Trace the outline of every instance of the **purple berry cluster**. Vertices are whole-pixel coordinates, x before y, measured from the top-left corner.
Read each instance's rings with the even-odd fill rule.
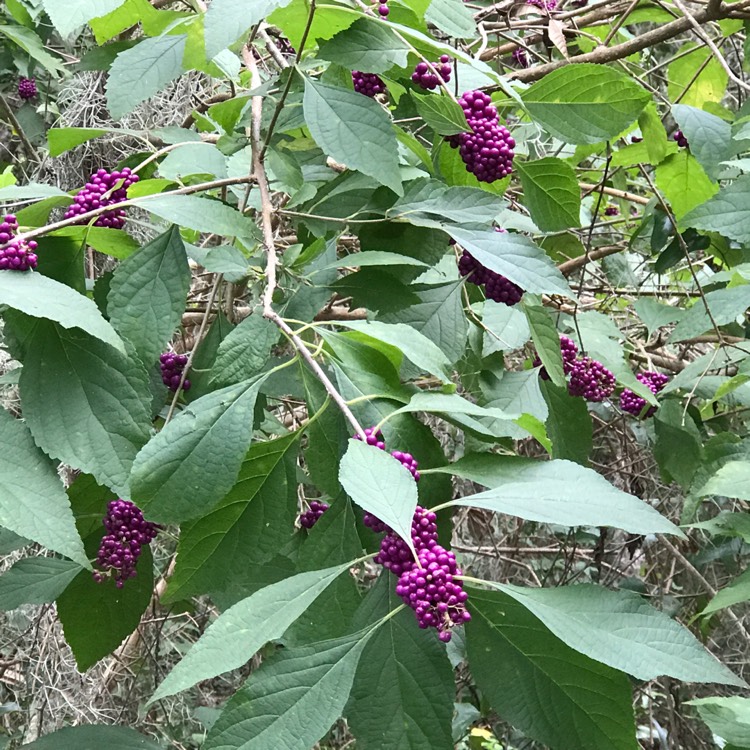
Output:
[[[19,226],[15,215],[9,214],[4,216],[3,220],[0,224],[0,270],[25,271],[36,268],[38,260],[35,251],[38,245],[35,241],[31,240],[26,241],[14,238]]]
[[[163,383],[171,390],[176,392],[178,390],[183,371],[187,363],[188,357],[185,355],[180,355],[169,352],[160,355],[160,366]],[[182,385],[182,390],[186,391],[190,389],[191,385],[190,381],[186,378]]]
[[[677,130],[673,135],[673,139],[677,142],[678,146],[682,148],[688,148],[689,144],[687,139],[681,130]]]
[[[529,62],[527,53],[525,49],[520,47],[518,47],[512,51],[512,57],[516,64],[524,68],[528,68],[530,64]]]
[[[147,545],[155,538],[160,527],[150,522],[145,521],[141,510],[131,501],[119,499],[109,503],[103,523],[107,532],[102,538],[95,563],[99,569],[92,574],[97,583],[103,582],[107,576],[114,578],[117,587],[122,588],[126,580],[136,577],[136,564],[143,546]]]
[[[417,83],[421,87],[428,90],[435,90],[440,84],[440,79],[446,83],[450,81],[452,70],[450,63],[451,57],[446,54],[442,54],[438,62],[433,64],[433,68],[439,73],[440,78],[434,73],[430,69],[426,62],[422,62],[418,63],[411,77],[413,82]]]
[[[392,451],[390,454],[406,467],[412,475],[414,480],[418,482],[420,477],[418,469],[418,461],[409,453],[398,451]],[[381,431],[371,427],[364,430],[367,444],[375,446],[381,450],[385,450],[385,442]],[[361,440],[360,435],[354,435],[355,439]]]
[[[28,77],[20,77],[18,81],[17,90],[19,97],[24,100],[30,100],[36,97],[38,93],[36,82],[34,77],[26,78]]]
[[[610,205],[612,206],[607,206],[604,211],[605,216],[615,216],[619,215],[619,208],[616,206]]]
[[[471,131],[452,136],[447,139],[451,147],[457,147],[468,171],[476,176],[477,180],[490,183],[503,178],[511,173],[514,154],[515,141],[508,130],[499,123],[497,110],[491,103],[491,98],[479,90],[465,92],[459,100]]]
[[[639,416],[642,412],[647,403],[645,399],[637,395],[632,390],[625,388],[620,395],[620,409],[635,416]],[[669,380],[669,376],[655,371],[646,371],[636,375],[637,380],[648,387],[654,395],[658,394],[665,386]],[[656,411],[656,407],[651,406],[644,416],[648,417],[652,416]]]
[[[405,541],[389,527],[385,526],[386,534],[381,543],[380,550],[373,560],[398,576],[410,569],[416,564],[409,547]],[[412,521],[411,530],[412,541],[417,552],[423,548],[433,548],[437,543],[436,514],[417,505]]]
[[[309,509],[299,516],[299,522],[302,527],[307,529],[311,529],[325,512],[329,509],[329,504],[314,500],[309,503]]]
[[[479,286],[484,285],[486,297],[497,302],[512,306],[520,301],[524,293],[522,289],[505,277],[486,268],[468,252],[464,250],[458,264],[459,273],[463,276],[467,276],[469,282]],[[497,227],[495,231],[504,231]]]
[[[570,395],[582,397],[591,402],[601,402],[611,395],[615,387],[615,379],[613,374],[601,363],[589,357],[583,357],[576,360],[571,367],[569,384],[568,388]]]
[[[385,85],[381,78],[375,74],[358,71],[352,71],[352,77],[354,89],[358,93],[362,94],[369,97],[374,97],[379,94],[383,93],[386,89]]]
[[[578,355],[578,348],[573,340],[563,334],[560,338],[560,344],[563,367],[563,371],[566,376],[570,374],[574,363]],[[545,368],[540,369],[540,377],[545,380],[549,380],[549,376]],[[533,367],[541,366],[541,360],[537,355],[533,362]]]
[[[83,188],[78,191],[73,203],[67,210],[64,217],[71,218],[81,215],[93,210],[125,200],[127,188],[139,180],[138,175],[132,173],[130,169],[126,167],[121,170],[116,170],[110,173],[103,169],[97,170]],[[95,221],[94,226],[120,229],[125,225],[125,209],[112,209],[101,214]]]
[[[557,0],[526,0],[527,3],[536,7],[540,9],[550,11],[554,10],[557,6]]]

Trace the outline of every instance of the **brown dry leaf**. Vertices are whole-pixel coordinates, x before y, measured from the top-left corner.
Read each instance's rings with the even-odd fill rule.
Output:
[[[563,56],[567,59],[569,58],[564,31],[565,25],[562,21],[555,19],[549,19],[548,30],[550,39]]]

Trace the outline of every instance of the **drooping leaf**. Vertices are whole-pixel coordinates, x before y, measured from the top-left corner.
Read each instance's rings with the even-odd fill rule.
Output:
[[[541,304],[541,299],[526,296],[521,302],[523,307],[537,354],[552,383],[561,388],[566,388],[567,386],[563,368],[560,343],[560,336],[549,312]]]
[[[431,0],[425,14],[425,21],[431,23],[450,37],[463,38],[472,37],[476,32],[476,25],[469,9],[459,0]]]
[[[148,518],[160,523],[176,523],[202,516],[234,486],[243,459],[252,441],[254,409],[259,387],[265,377],[261,376],[210,393],[193,402],[147,443],[134,462],[131,479],[131,496]]]
[[[546,157],[538,160],[525,162],[519,161],[515,165],[521,179],[526,205],[534,222],[542,231],[553,232],[580,226],[580,214],[581,198],[575,171],[569,163],[556,157]]]
[[[22,746],[28,750],[102,750],[102,748],[117,748],[117,750],[162,750],[161,746],[149,738],[130,728],[122,726],[104,725],[92,725],[66,727],[44,736],[32,742]]]
[[[547,431],[552,443],[552,458],[557,459],[567,459],[587,467],[592,449],[593,437],[593,428],[592,421],[585,400],[568,395],[567,388],[560,388],[549,382],[542,381],[540,385],[549,409],[549,413],[546,423]]]
[[[55,75],[65,74],[67,70],[62,61],[48,52],[38,35],[32,30],[19,25],[14,24],[12,25],[0,25],[0,34],[1,34],[19,46],[46,69]]]
[[[482,312],[482,322],[485,327],[482,350],[482,356],[486,357],[497,351],[510,351],[520,348],[530,339],[530,330],[525,314],[515,306],[510,306],[490,300],[485,300]]]
[[[738,460],[724,464],[704,486],[700,491],[700,496],[716,495],[745,500],[750,500],[750,461]]]
[[[191,277],[184,246],[177,227],[173,226],[170,230],[153,240],[118,266],[111,281],[108,299],[108,316],[119,334],[131,342],[142,361],[148,365],[155,362],[181,321]]]
[[[739,696],[718,696],[716,697],[700,698],[686,701],[687,705],[696,706],[701,719],[707,724],[713,733],[727,742],[738,745],[736,750],[740,750],[750,746],[750,699]]]
[[[239,602],[225,611],[209,626],[201,637],[162,682],[150,700],[151,703],[184,690],[204,680],[241,666],[266,642],[280,637],[285,631],[336,577],[351,567],[353,561],[324,570],[301,573],[266,587]]]
[[[43,604],[53,602],[81,570],[80,564],[72,561],[58,558],[40,556],[21,559],[0,576],[0,610],[11,610],[25,604]]]
[[[446,96],[422,95],[412,92],[412,96],[415,102],[417,111],[424,121],[440,135],[452,135],[470,131],[469,126],[462,108],[456,101]]]

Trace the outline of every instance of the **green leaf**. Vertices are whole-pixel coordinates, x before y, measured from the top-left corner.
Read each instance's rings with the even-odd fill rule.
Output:
[[[675,55],[667,68],[668,97],[670,101],[699,108],[703,108],[708,102],[720,102],[724,96],[729,76],[710,50],[693,42],[688,42],[675,51]]]
[[[67,74],[67,69],[58,58],[54,57],[48,53],[38,35],[31,30],[18,25],[0,25],[0,33],[20,47],[45,68],[52,73],[59,74]]]
[[[414,225],[435,228],[445,228],[448,223],[463,224],[489,224],[502,209],[502,201],[497,197],[478,188],[464,187],[449,187],[436,180],[426,179],[419,179],[410,182],[403,197],[396,202],[387,212],[388,219],[406,221]]]
[[[402,188],[398,165],[398,149],[391,119],[377,102],[368,97],[353,91],[320,83],[310,78],[306,78],[303,104],[305,120],[312,136],[320,147],[327,155],[351,168],[372,177],[401,196]]]
[[[0,271],[0,303],[34,317],[54,321],[64,328],[69,329],[79,328],[103,342],[110,345],[120,352],[125,352],[124,344],[110,323],[105,320],[93,301],[66,285],[38,273],[20,273],[13,271]]]
[[[265,377],[261,376],[210,393],[192,402],[141,449],[133,465],[131,480],[132,498],[150,519],[160,523],[177,523],[203,515],[234,486],[244,457],[251,443],[253,432],[253,417],[258,390]]]
[[[76,528],[68,499],[53,465],[34,443],[28,427],[22,422],[11,417],[4,409],[0,409],[0,516],[1,527],[68,557],[80,565],[91,568]]]
[[[732,130],[731,125],[720,118],[700,109],[682,104],[672,106],[672,114],[683,132],[687,138],[690,145],[690,151],[696,158],[711,180],[717,180],[720,170],[720,163],[732,157]]]
[[[23,201],[54,197],[63,197],[72,200],[69,194],[54,186],[41,183],[32,183],[34,182],[23,185],[13,185],[0,188],[0,201]]]
[[[341,325],[383,342],[398,349],[415,365],[422,371],[431,374],[445,382],[450,381],[449,368],[449,361],[445,355],[430,339],[413,328],[401,323],[384,323],[380,321],[340,321]]]
[[[484,454],[471,454],[448,466],[432,469],[437,472],[454,474],[491,488],[485,492],[453,500],[448,505],[477,507],[508,514],[535,521],[570,526],[611,526],[639,534],[663,533],[684,536],[678,528],[643,501],[616,488],[595,471],[566,460],[540,461],[522,458]]]
[[[132,204],[144,209],[171,223],[208,233],[245,238],[252,238],[257,235],[257,229],[250,218],[242,215],[238,210],[217,200],[187,195],[159,195],[133,199]]]
[[[750,699],[738,696],[726,696],[724,697],[712,697],[695,699],[684,702],[688,705],[696,706],[701,718],[709,727],[713,733],[728,742],[738,745],[737,750],[750,746]]]
[[[520,348],[529,340],[531,333],[525,314],[516,306],[510,306],[490,300],[485,300],[482,312],[482,322],[486,329],[483,337],[482,356],[486,357],[497,351],[510,351]]]
[[[429,95],[421,95],[411,91],[411,95],[415,102],[418,113],[435,132],[441,135],[452,135],[469,131],[470,129],[463,110],[455,100],[446,96],[433,94]]]
[[[287,629],[336,578],[350,568],[354,561],[323,570],[300,573],[264,588],[226,610],[212,623],[179,663],[169,673],[150,700],[150,704],[166,696],[173,695],[202,681],[239,667],[249,661],[256,651],[267,642],[281,637]]]
[[[674,478],[685,490],[689,487],[692,479],[701,462],[703,451],[701,435],[690,415],[684,415],[682,406],[678,401],[669,399],[661,404],[655,416],[654,425],[656,440],[653,450],[654,456],[662,472],[669,478]]]
[[[416,558],[411,538],[411,523],[417,504],[417,486],[411,474],[401,463],[387,453],[356,439],[350,439],[347,451],[341,459],[339,479],[342,486],[356,504],[383,521],[405,540],[409,541],[410,548]]]
[[[186,34],[141,39],[137,45],[118,54],[110,69],[106,87],[106,92],[108,108],[113,118],[118,120],[131,111],[139,104],[157,93],[182,73],[182,64],[187,38]]]
[[[720,468],[700,491],[700,496],[715,495],[746,500],[750,500],[750,461],[731,461]]]
[[[111,131],[106,129],[92,128],[51,128],[47,134],[50,156],[56,157],[67,151],[92,139],[106,134]]]
[[[178,228],[174,225],[170,230],[154,239],[118,266],[110,283],[107,311],[112,324],[121,336],[131,342],[141,360],[148,365],[155,362],[179,325],[185,308],[191,277],[184,246]]]
[[[128,480],[135,456],[148,439],[151,424],[150,397],[146,373],[140,365],[104,344],[78,331],[68,331],[49,321],[38,321],[29,343],[20,380],[20,387],[25,418],[38,445],[49,455],[95,476],[100,483],[108,486],[128,498]]]
[[[449,36],[457,38],[473,38],[476,33],[476,25],[469,9],[459,0],[432,0],[429,5],[424,15],[425,21],[435,26]]]
[[[54,26],[63,38],[71,36],[73,32],[87,23],[93,18],[107,14],[123,4],[124,0],[43,0],[43,6]]]
[[[123,726],[101,725],[81,725],[73,727],[66,727],[23,746],[26,750],[102,750],[102,748],[117,748],[117,750],[162,750],[161,746],[133,729]]]
[[[171,602],[208,591],[223,589],[237,569],[248,570],[260,561],[271,558],[286,542],[294,523],[297,507],[293,469],[300,433],[292,433],[281,438],[253,444],[244,458],[235,484],[215,508],[195,521],[182,525],[178,545],[175,571],[170,580],[165,599]]]
[[[255,0],[252,4],[248,4],[247,0],[216,0],[209,7],[205,15],[205,35],[206,57],[211,60],[220,52],[234,43],[256,24],[276,9],[285,7],[291,0]]]
[[[183,178],[190,175],[205,174],[219,178],[227,177],[226,157],[219,150],[215,144],[207,143],[187,143],[171,151],[159,165],[159,174],[164,178],[175,180]]]
[[[667,141],[667,134],[655,102],[650,101],[639,116],[638,121],[650,163],[655,165],[661,162],[667,154],[669,148],[674,148],[678,144]]]
[[[404,609],[381,625],[364,650],[356,675],[345,714],[360,750],[411,750],[415,748],[430,748],[434,750],[453,747],[451,735],[451,717],[453,712],[454,682],[451,667],[444,648],[433,633],[415,627],[414,613],[409,609]],[[359,623],[378,621],[402,603],[395,593],[392,578],[384,571],[364,602],[356,618]]]
[[[525,198],[525,204],[529,211],[532,220],[542,232],[553,232],[580,226],[580,209],[581,205],[580,190],[574,169],[567,161],[554,157],[547,157],[534,161],[516,161],[516,168],[520,176]]]
[[[464,229],[459,227],[445,226],[446,231],[463,247],[467,250],[483,265],[491,270],[504,276],[519,286],[525,291],[540,294],[560,294],[572,299],[574,296],[562,274],[539,246],[523,235],[514,233],[504,233],[487,230]]]
[[[383,251],[366,251],[347,255],[332,262],[323,269],[349,267],[353,266],[362,267],[385,266],[413,266],[427,269],[430,265],[416,258],[401,254]]]
[[[39,605],[53,602],[82,569],[78,563],[64,559],[40,556],[20,559],[10,569],[0,576],[0,610],[11,610],[25,604]]]
[[[523,298],[522,304],[537,353],[552,383],[561,388],[567,388],[566,379],[563,368],[560,341],[560,336],[552,319],[550,312],[543,307],[538,299]]]
[[[593,443],[593,425],[585,400],[570,396],[566,387],[560,388],[547,381],[541,381],[540,385],[550,411],[546,423],[547,432],[552,442],[552,458],[557,459],[567,459],[584,466],[588,465]]]
[[[257,374],[271,357],[271,349],[279,338],[279,329],[270,321],[263,317],[261,310],[257,310],[246,318],[224,338],[219,347],[211,373],[211,383],[222,385],[234,384]]]
[[[531,117],[555,137],[572,144],[592,144],[613,138],[634,122],[651,98],[648,92],[639,86],[627,75],[611,67],[594,64],[580,64],[566,66],[553,71],[522,93],[521,97]]]
[[[385,73],[393,67],[406,68],[410,47],[390,29],[387,24],[365,17],[360,17],[350,27],[339,32],[330,40],[322,43],[317,54],[321,59],[336,63],[351,70],[360,70],[375,74]]]
[[[498,408],[492,408],[478,405],[457,394],[451,394],[436,392],[421,391],[414,394],[408,404],[398,409],[393,413],[426,412],[441,414],[464,414],[481,418],[508,419],[516,418],[519,414],[510,414]]]
[[[340,716],[348,699],[360,657],[373,632],[373,629],[340,638],[284,650],[271,657],[252,675],[244,687],[232,697],[207,737],[203,750],[265,750],[269,748],[283,748],[287,750],[308,750],[318,742]]]
[[[711,329],[713,325],[706,311],[706,303],[711,311],[714,322],[719,326],[733,322],[743,315],[750,305],[750,284],[744,284],[739,286],[720,289],[705,293],[705,305],[702,299],[696,300],[692,307],[686,311],[670,336],[670,342],[682,341],[699,335]]]
[[[680,220],[689,212],[704,203],[717,193],[718,187],[708,177],[698,162],[687,149],[681,149],[678,153],[668,156],[656,169],[655,174],[657,187],[662,191],[669,202],[676,219]]]
[[[117,588],[111,577],[98,584],[89,571],[82,571],[69,585],[57,600],[57,611],[66,639],[72,650],[79,670],[83,672],[116,649],[126,637],[136,629],[151,599],[153,586],[153,563],[150,547],[145,546],[138,561],[136,577],[127,581],[122,588]]]
[[[681,227],[692,227],[701,230],[718,232],[730,239],[746,244],[750,243],[750,175],[742,175],[729,185],[720,189],[718,193],[683,217],[680,223]]]
[[[194,355],[190,373],[191,389],[185,394],[188,401],[194,401],[210,392],[213,388],[209,386],[210,372],[220,343],[234,327],[221,312],[216,317],[210,326],[207,333],[198,345]]]
[[[649,335],[651,335],[659,328],[680,319],[683,311],[677,308],[660,303],[653,299],[644,297],[635,301],[633,306],[638,316],[647,328]]]
[[[317,40],[329,39],[341,30],[347,28],[357,20],[359,14],[346,7],[330,5],[317,6],[317,8],[309,28],[308,39]],[[294,0],[285,7],[279,8],[266,20],[280,28],[295,49],[299,49],[302,38],[306,31],[308,23],[309,9],[308,0]]]
[[[128,257],[139,248],[138,242],[125,231],[108,228],[92,226],[67,226],[49,233],[48,237],[64,237],[79,243],[83,246],[87,245],[98,251],[122,260]],[[45,238],[40,238],[41,245]]]
[[[750,600],[750,570],[746,570],[728,585],[722,589],[714,596],[706,607],[702,610],[701,615],[708,615],[724,608],[733,606]]]
[[[472,675],[481,691],[501,717],[528,736],[556,750],[637,750],[630,684],[626,676],[575,651],[555,637],[536,617],[510,597],[497,591],[484,591],[471,587],[467,604],[473,617],[466,627],[468,657]]]

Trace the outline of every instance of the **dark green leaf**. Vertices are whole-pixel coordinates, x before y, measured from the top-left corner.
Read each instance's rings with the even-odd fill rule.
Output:
[[[412,96],[415,100],[417,111],[427,124],[440,135],[452,135],[470,131],[463,109],[455,100],[445,96],[433,94],[429,95],[422,95],[412,92]]]
[[[526,296],[522,303],[536,351],[552,383],[561,388],[568,388],[563,368],[559,334],[549,312],[542,306],[539,300]]]
[[[593,435],[593,425],[585,400],[570,396],[566,388],[560,388],[547,381],[542,381],[541,386],[543,394],[549,408],[549,413],[546,423],[547,431],[553,446],[552,457],[556,459],[567,459],[587,467],[592,449]]]
[[[0,610],[11,610],[25,604],[38,605],[53,602],[81,570],[80,565],[69,560],[42,556],[21,559],[0,576]]]
[[[662,403],[655,416],[655,425],[656,440],[653,451],[662,472],[676,481],[685,489],[689,486],[693,476],[701,463],[702,453],[702,443],[700,434],[689,414],[684,414],[680,401],[669,399]]]
[[[43,737],[31,743],[22,746],[28,750],[102,750],[106,748],[121,750],[162,750],[161,746],[134,730],[127,727],[106,725],[82,725],[74,727],[66,727]]]
[[[265,318],[259,309],[246,318],[223,339],[219,347],[211,373],[211,384],[221,386],[237,383],[257,374],[270,358],[272,346],[277,342],[280,334],[278,328],[269,320]]]
[[[516,168],[520,176],[526,202],[531,218],[541,231],[552,232],[580,226],[580,191],[574,169],[567,161],[554,157],[548,157],[533,161],[516,161]]]

